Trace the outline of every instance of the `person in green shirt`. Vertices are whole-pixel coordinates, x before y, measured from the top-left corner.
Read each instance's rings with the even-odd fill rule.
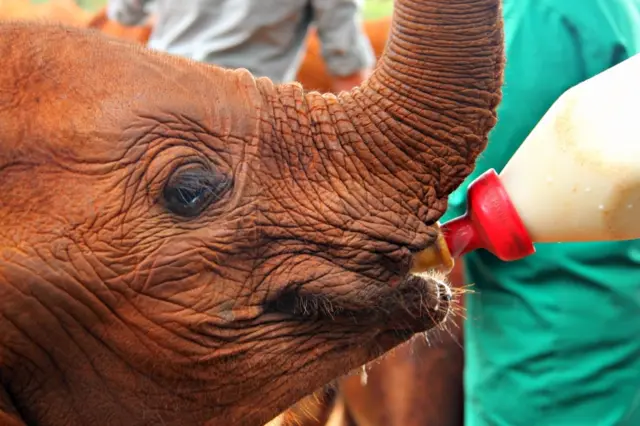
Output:
[[[503,262],[484,250],[469,253],[462,260],[466,283],[473,285],[474,294],[466,295],[465,350],[465,426],[570,425],[619,425],[640,426],[640,240],[623,242],[548,244],[538,244],[534,255],[516,262]],[[498,123],[490,135],[488,147],[479,158],[475,170],[449,199],[449,208],[442,222],[463,214],[466,208],[466,191],[469,184],[489,168],[501,170],[554,101],[569,88],[640,52],[640,0],[504,0],[506,63],[503,99],[498,111]]]

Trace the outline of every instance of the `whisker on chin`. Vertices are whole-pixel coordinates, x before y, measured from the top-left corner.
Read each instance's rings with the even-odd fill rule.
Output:
[[[450,286],[448,278],[445,274],[436,271],[424,273],[423,277],[437,282],[448,287],[452,299],[444,309],[448,309],[444,320],[439,322],[434,321],[436,327],[422,333],[426,343],[430,347],[434,347],[434,338],[441,343],[445,342],[442,333],[446,333],[455,342],[458,347],[463,348],[459,341],[451,330],[451,326],[455,327],[460,330],[460,326],[456,320],[461,318],[466,321],[466,308],[461,302],[464,295],[470,293],[474,293],[473,284],[457,287]],[[431,318],[432,315],[427,303],[424,307]],[[421,299],[421,310],[425,302]]]
[[[466,284],[460,287],[455,287],[455,290],[460,290],[464,292],[465,293],[475,293],[475,290],[473,289],[475,286],[476,285],[472,283],[470,284]]]

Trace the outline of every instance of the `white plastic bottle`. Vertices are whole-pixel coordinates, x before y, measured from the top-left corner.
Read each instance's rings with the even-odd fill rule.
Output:
[[[640,239],[640,55],[637,55],[566,91],[551,107],[504,168],[499,177],[483,175],[469,188],[471,194],[473,185],[477,184],[475,198],[471,200],[467,214],[442,226],[452,255],[456,256],[481,247],[486,248],[505,260],[512,260],[532,253],[534,242],[578,242]],[[494,179],[481,190],[482,179]],[[521,245],[519,249],[507,248],[514,242]]]

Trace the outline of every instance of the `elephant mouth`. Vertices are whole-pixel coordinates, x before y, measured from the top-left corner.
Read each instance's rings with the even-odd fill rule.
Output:
[[[417,273],[410,273],[395,287],[388,286],[385,290],[367,300],[360,300],[357,307],[345,300],[333,300],[330,296],[305,291],[304,286],[285,291],[267,303],[265,310],[270,313],[277,313],[291,319],[307,322],[323,322],[332,327],[347,328],[353,331],[360,329],[368,334],[372,333],[382,340],[406,340],[414,334],[427,331],[446,320],[453,302],[453,294],[444,274],[436,269],[427,272]]]
[[[352,281],[351,290],[354,294],[342,294],[332,288],[335,283],[322,281],[308,282],[288,286],[265,303],[264,308],[265,313],[278,315],[281,319],[292,320],[307,323],[313,322],[325,324],[328,329],[337,330],[341,329],[347,332],[360,331],[370,336],[375,336],[374,340],[406,340],[414,334],[427,331],[446,320],[453,300],[453,294],[446,278],[453,267],[453,261],[442,233],[437,225],[437,237],[429,246],[411,255],[408,251],[407,268],[403,274],[387,282],[373,281],[358,274],[352,276],[345,282]]]
[[[413,334],[431,329],[447,319],[453,300],[453,293],[446,279],[445,275],[437,271],[431,271],[418,274],[411,274],[407,276],[400,286],[399,291],[389,296],[378,308],[387,313],[395,313],[391,315],[387,314],[380,318],[385,321],[385,326],[380,328],[381,334],[390,333],[402,337],[409,337]]]

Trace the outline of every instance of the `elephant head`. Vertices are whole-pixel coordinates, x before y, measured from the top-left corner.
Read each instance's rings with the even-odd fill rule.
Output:
[[[396,2],[390,41],[372,76],[362,86],[338,95],[305,92],[298,83],[275,85],[265,78],[254,79],[246,70],[227,70],[152,51],[90,31],[43,24],[9,23],[0,24],[0,279],[0,418],[2,424],[63,425],[251,425],[264,423],[303,396],[441,322],[448,312],[449,294],[445,283],[427,274],[410,274],[416,256],[438,242],[438,220],[447,207],[447,196],[470,173],[495,121],[503,68],[500,0],[404,0]]]

